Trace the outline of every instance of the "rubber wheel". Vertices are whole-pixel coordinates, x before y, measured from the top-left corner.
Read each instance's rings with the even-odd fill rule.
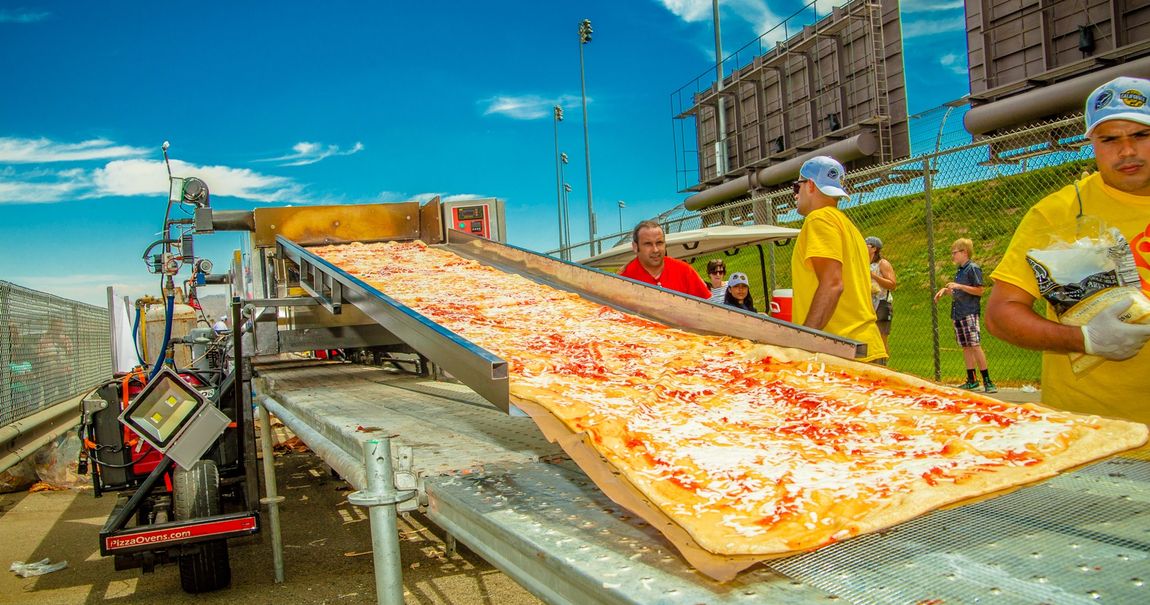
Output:
[[[219,488],[219,474],[215,461],[202,459],[187,470],[177,467],[173,477],[173,505],[175,520],[187,520],[219,514],[221,510]],[[198,552],[179,556],[180,583],[184,591],[193,594],[207,592],[226,587],[230,583],[231,573],[226,539],[200,543]]]

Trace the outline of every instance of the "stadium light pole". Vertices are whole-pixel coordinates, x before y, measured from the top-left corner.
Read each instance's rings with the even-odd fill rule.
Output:
[[[569,208],[567,196],[565,192],[562,196],[561,204],[562,220],[561,227],[563,231],[563,240],[566,248],[564,260],[571,260],[571,239],[569,217]],[[566,153],[560,153],[560,179],[564,184],[565,191],[571,191],[570,186],[565,184],[565,166],[569,163],[569,159]]]
[[[593,202],[591,168],[588,133],[586,91],[583,46],[592,40],[592,27],[589,19],[583,19],[579,26],[579,47],[582,105],[586,171],[587,195],[589,218],[589,239],[590,256],[595,254],[595,220]]]
[[[625,202],[622,200],[618,200],[619,222],[619,232],[622,233],[624,232],[623,227],[623,210],[625,207]]]
[[[564,215],[562,189],[562,180],[560,154],[558,140],[558,125],[563,119],[563,109],[558,105],[553,106],[554,126],[555,158],[556,167],[557,189],[558,239],[561,259],[567,260],[566,255],[567,246],[564,240]]]
[[[724,87],[723,82],[724,78],[720,26],[720,17],[718,0],[713,0],[713,17],[715,40],[716,74],[716,92],[720,94],[717,103],[717,128],[715,148],[716,154],[716,168],[719,177],[727,174],[727,160],[726,117],[725,98],[721,93]]]

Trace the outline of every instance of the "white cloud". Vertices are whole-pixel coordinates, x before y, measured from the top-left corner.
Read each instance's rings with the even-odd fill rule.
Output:
[[[480,103],[486,106],[483,111],[483,115],[499,114],[513,119],[524,120],[533,120],[545,118],[552,119],[554,106],[558,105],[568,112],[573,107],[581,104],[581,97],[562,95],[557,98],[545,98],[538,95],[501,95],[481,100]],[[592,97],[587,97],[587,104],[592,103]]]
[[[396,202],[409,201],[407,194],[401,192],[389,191],[382,191],[376,195],[376,201],[385,203]]]
[[[40,170],[23,172],[7,170],[0,173],[0,203],[49,203],[116,196],[168,195],[168,174],[163,162],[155,160],[129,159],[112,161],[100,168],[90,169],[76,168],[53,171]],[[252,170],[225,166],[200,166],[173,159],[172,164],[173,175],[198,176],[208,184],[211,194],[236,197],[257,202],[310,202],[301,198],[304,189],[292,179],[259,173]]]
[[[903,21],[902,26],[902,35],[904,39],[929,36],[944,33],[958,31],[965,31],[966,20],[964,14],[960,14],[954,17],[950,17],[939,19],[927,20]]]
[[[153,152],[146,149],[120,145],[106,139],[93,139],[76,143],[60,143],[46,138],[30,139],[7,137],[0,137],[0,164],[48,163],[53,162],[70,162],[142,156]]]
[[[384,191],[377,195],[378,202],[398,202],[415,201],[422,204],[438,196],[442,202],[461,201],[475,199],[485,199],[493,197],[489,195],[467,193],[455,194],[450,194],[439,192],[424,192],[412,195],[407,194],[400,192],[388,191]]]
[[[301,193],[301,187],[289,178],[262,174],[248,169],[219,166],[199,166],[173,159],[171,163],[173,175],[195,176],[207,182],[211,195],[221,195],[262,202],[300,201],[293,199]],[[104,168],[93,171],[94,189],[89,197],[124,196],[166,194],[168,190],[167,170],[162,161],[136,160],[119,160],[108,163]]]
[[[463,201],[477,199],[488,199],[492,197],[488,195],[464,193],[465,194],[454,194],[441,197],[441,201],[447,202],[458,201]]]
[[[300,166],[313,164],[330,157],[352,155],[363,150],[364,146],[361,142],[357,142],[349,149],[344,151],[337,145],[326,145],[319,143],[302,141],[291,147],[294,153],[279,157],[259,161],[276,162],[282,162],[280,166]]]
[[[711,18],[712,14],[712,4],[711,0],[658,0],[668,11],[687,22],[696,22]]]
[[[759,0],[725,0],[721,3],[721,21],[724,15],[732,15],[750,24],[755,32],[766,32],[782,22],[783,18],[771,11],[766,2]],[[711,0],[658,0],[666,9],[687,23],[708,22],[713,21],[713,8]],[[817,4],[834,4],[843,2],[825,2],[821,1]]]
[[[52,14],[48,12],[35,12],[25,9],[8,10],[4,9],[0,9],[0,23],[13,23],[24,24],[42,21],[48,18]]]
[[[134,299],[146,294],[153,294],[158,288],[158,278],[146,275],[141,271],[121,274],[87,274],[53,275],[35,274],[6,276],[5,280],[18,284],[23,287],[68,299],[103,307],[107,306],[106,286],[115,286],[119,294],[125,294]]]
[[[939,63],[944,67],[955,74],[964,75],[968,74],[967,64],[965,55],[961,55],[954,53],[949,53],[939,58]]]
[[[84,190],[86,185],[77,179],[67,179],[62,176],[53,181],[45,183],[36,181],[10,181],[6,178],[0,180],[0,204],[7,202],[23,202],[23,204],[53,204],[53,202],[79,198]]]
[[[934,12],[963,9],[965,6],[964,0],[904,0],[899,3],[900,9],[903,14],[929,12]]]

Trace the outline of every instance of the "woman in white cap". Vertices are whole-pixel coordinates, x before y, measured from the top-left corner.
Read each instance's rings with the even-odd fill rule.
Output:
[[[893,313],[893,297],[892,293],[897,287],[897,277],[890,262],[882,256],[883,241],[876,236],[867,236],[865,240],[870,257],[871,286],[872,304],[876,314],[878,328],[889,356],[890,349],[888,339],[891,328]]]
[[[753,312],[757,312],[750,294],[749,281],[745,273],[737,272],[731,275],[729,279],[724,299],[725,305]]]

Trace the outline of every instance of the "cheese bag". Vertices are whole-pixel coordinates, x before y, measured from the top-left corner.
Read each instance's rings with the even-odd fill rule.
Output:
[[[1141,290],[1139,276],[1132,252],[1124,236],[1115,228],[1100,227],[1096,235],[1083,237],[1069,243],[1058,241],[1043,249],[1030,249],[1027,254],[1027,260],[1035,274],[1040,294],[1052,307],[1060,323],[1076,326],[1085,325],[1101,311],[1121,301],[1128,301],[1131,307],[1119,318],[1126,323],[1150,323],[1150,300]],[[1069,353],[1071,366],[1076,375],[1084,375],[1106,359],[1082,353]]]

